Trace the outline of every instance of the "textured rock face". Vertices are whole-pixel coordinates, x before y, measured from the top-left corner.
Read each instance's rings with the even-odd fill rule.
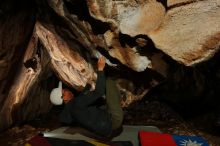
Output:
[[[39,52],[37,45],[39,40],[35,32],[34,32],[27,46],[27,48],[22,59],[20,60],[22,64],[19,69],[17,67],[15,78],[12,85],[8,90],[7,98],[5,100],[0,113],[1,117],[4,117],[4,119],[1,119],[1,129],[9,126],[14,121],[21,122],[26,120],[30,120],[43,113],[47,113],[50,108],[51,108],[51,104],[48,98],[50,93],[47,90],[47,85],[41,85],[41,81],[45,80],[49,76],[51,75],[51,70],[49,67],[49,57],[46,51],[42,50]]]
[[[179,0],[171,0],[167,2],[168,10],[166,13],[164,6],[160,3],[156,1],[144,1],[139,2],[135,1],[108,1],[104,2],[94,1],[89,1],[90,12],[92,16],[105,22],[110,22],[113,26],[116,25],[114,30],[115,32],[119,31],[122,33],[129,35],[133,37],[139,35],[146,35],[152,39],[157,48],[161,50],[170,56],[175,60],[185,65],[190,66],[200,62],[208,59],[213,56],[218,49],[219,45],[219,33],[220,19],[218,19],[220,14],[220,7],[219,9],[220,1],[218,0],[207,0],[201,1]],[[107,9],[103,8],[107,7]]]
[[[7,128],[13,123],[32,119],[37,116],[47,112],[52,106],[49,101],[49,94],[50,90],[46,83],[52,74],[54,75],[68,87],[81,91],[84,86],[88,83],[92,84],[94,89],[96,77],[96,61],[98,57],[103,56],[107,59],[107,64],[106,74],[117,77],[117,82],[123,98],[122,102],[122,106],[128,106],[135,101],[142,99],[152,88],[159,84],[168,76],[170,69],[172,70],[171,62],[177,62],[187,66],[192,66],[209,59],[218,51],[220,43],[220,0],[167,0],[165,4],[164,1],[152,0],[111,0],[107,1],[99,0],[59,0],[49,1],[42,0],[34,1],[22,0],[21,4],[17,5],[11,1],[4,1],[0,7],[0,99],[0,117],[1,129]],[[27,3],[31,7],[26,7]]]
[[[74,48],[70,48],[64,40],[58,36],[52,26],[50,26],[50,30],[45,27],[39,23],[36,23],[36,32],[45,47],[51,58],[51,64],[54,69],[59,75],[62,80],[65,81],[71,85],[76,88],[81,86],[85,86],[87,82],[91,82],[94,77],[95,74],[93,69],[90,64],[87,63]]]
[[[34,83],[31,81],[35,81],[40,72],[37,68],[35,74],[31,68],[27,69],[23,64],[26,60],[33,58],[37,59],[36,55],[35,57],[36,50],[32,50],[31,46],[27,47],[28,42],[32,34],[34,24],[35,14],[35,9],[31,9],[24,7],[22,5],[17,5],[19,8],[15,10],[15,13],[10,13],[10,9],[17,7],[11,3],[11,1],[1,3],[5,6],[1,7],[0,20],[0,33],[1,31],[0,40],[0,84],[0,103],[1,109],[0,114],[1,118],[0,123],[0,129],[7,128],[13,122],[11,114],[12,114],[12,111],[16,104],[20,104],[25,98],[29,88]]]
[[[110,24],[117,28],[116,30],[128,35],[135,36],[141,34],[146,34],[150,31],[154,30],[155,29],[159,26],[162,21],[165,14],[165,9],[162,4],[156,1],[157,0],[147,1],[138,1],[132,0],[124,1],[126,0],[118,1],[113,1],[115,0],[109,1],[93,0],[89,0],[88,2],[90,13],[92,16],[102,21],[112,23]]]
[[[165,14],[165,9],[162,4],[156,1],[132,1],[134,0],[126,1],[104,1],[91,0],[87,1],[89,9],[90,14],[95,18],[104,22],[108,22],[111,27],[111,31],[105,32],[104,37],[109,49],[111,49],[109,54],[113,57],[118,59],[124,64],[136,71],[143,71],[147,68],[152,68],[150,59],[146,56],[141,56],[136,49],[136,46],[131,47],[127,45],[123,47],[119,41],[119,32],[125,34],[129,35],[133,37],[139,35],[145,35],[149,32],[155,29],[159,26],[162,21]]]
[[[208,59],[212,57],[218,49],[220,42],[220,34],[219,30],[220,26],[220,0],[212,0],[210,1],[200,1],[177,7],[169,10],[166,15],[163,22],[160,27],[156,30],[151,32],[149,36],[155,43],[156,46],[170,56],[175,60],[189,66],[193,65],[200,62]]]

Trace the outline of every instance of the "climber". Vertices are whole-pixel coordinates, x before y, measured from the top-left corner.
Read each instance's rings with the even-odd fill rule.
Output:
[[[122,109],[120,105],[120,94],[117,88],[116,84],[114,80],[110,78],[105,79],[104,71],[105,65],[105,58],[101,56],[98,60],[97,67],[98,70],[97,75],[97,79],[95,89],[94,91],[90,91],[90,86],[88,83],[83,90],[79,95],[75,97],[71,91],[67,89],[62,89],[62,84],[63,83],[59,82],[59,87],[52,90],[50,96],[51,102],[55,105],[61,105],[64,101],[65,105],[64,108],[60,115],[60,122],[67,124],[76,123],[89,131],[94,133],[97,135],[104,137],[111,137],[113,133],[122,127],[123,113]],[[92,104],[96,102],[96,100],[104,95],[106,92],[105,97],[106,101],[107,109],[102,109]]]

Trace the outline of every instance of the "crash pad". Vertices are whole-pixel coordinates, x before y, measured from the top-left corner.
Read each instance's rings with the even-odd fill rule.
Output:
[[[139,140],[138,135],[139,131],[157,132],[160,133],[162,132],[159,130],[160,129],[154,126],[134,126],[124,125],[123,128],[123,130],[121,134],[116,137],[113,138],[112,141],[118,141],[118,140],[122,141],[126,141],[130,140],[133,144],[134,146],[138,146],[139,144]]]
[[[77,140],[81,140],[92,141],[97,139],[99,138],[95,138],[92,136],[94,138],[92,138],[87,135],[91,135],[91,133],[78,127],[62,127],[52,131],[43,133],[45,137],[58,138],[62,139]],[[137,126],[123,125],[123,130],[121,134],[116,137],[115,137],[110,141],[130,141],[134,146],[138,146],[139,145],[138,134],[139,131],[160,132],[160,131],[157,127],[153,126]]]
[[[46,140],[53,146],[63,146],[61,145],[68,146],[133,146],[131,142],[124,141],[108,142],[102,142],[94,140],[89,141],[81,140],[74,140],[64,139],[54,138],[50,138],[46,137]]]
[[[131,142],[123,141],[119,141],[109,142],[107,143],[101,142],[94,140],[89,141],[81,140],[76,140],[62,139],[58,138],[44,137],[40,135],[36,135],[26,142],[25,146],[64,146],[62,145],[69,146],[133,146]]]
[[[196,136],[178,135],[174,135],[163,133],[148,132],[144,131],[140,131],[139,134],[139,135],[141,146],[209,146],[208,142],[202,137],[200,136]]]

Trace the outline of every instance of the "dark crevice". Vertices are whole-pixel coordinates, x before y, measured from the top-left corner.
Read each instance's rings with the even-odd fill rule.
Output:
[[[156,0],[159,2],[164,6],[166,10],[168,9],[167,2],[167,0]]]
[[[122,47],[125,47],[127,45],[132,48],[132,47],[137,46],[137,44],[134,38],[126,34],[124,34],[120,32],[119,35],[119,41]]]
[[[122,47],[126,47],[127,44],[130,48],[131,48],[135,47],[139,54],[143,56],[151,56],[156,52],[162,52],[156,48],[153,42],[148,36],[144,35],[138,35],[134,37],[132,37],[126,34],[119,33],[119,41]],[[138,42],[137,44],[136,39],[137,39],[140,38],[146,41],[146,45],[142,46],[138,45]]]
[[[28,59],[25,63],[24,61],[24,66],[28,69],[29,68],[33,68],[31,69],[35,70],[37,69],[37,65],[38,63],[36,58],[34,57],[30,59]]]
[[[0,60],[4,59],[5,56],[7,56],[7,51],[6,51],[1,54],[0,55]],[[1,49],[1,51],[2,51],[2,50]]]
[[[155,53],[157,52],[161,52],[161,51],[157,49],[159,48],[156,48],[153,42],[148,36],[144,35],[139,35],[135,37],[135,40],[139,38],[141,38],[145,40],[146,41],[146,45],[142,47],[140,46],[139,46],[136,48],[139,54],[145,56],[151,56]]]
[[[114,58],[109,55],[108,51],[101,47],[97,47],[96,49],[104,56],[108,59],[109,59],[110,62],[114,64],[122,65],[121,62]]]
[[[74,1],[70,1],[64,0],[65,6],[66,6],[68,11],[72,14],[78,15],[77,16],[79,20],[82,20],[87,21],[91,26],[94,34],[96,35],[99,34],[103,34],[108,30],[110,29],[110,24],[105,22],[103,22],[99,20],[95,19],[92,17],[90,15],[87,4],[85,0]]]
[[[27,9],[26,5],[31,3],[26,1],[28,0],[22,0],[18,1],[14,0],[1,0],[0,3],[0,14],[2,14],[6,16],[13,15],[18,12],[20,12],[21,9]],[[29,6],[33,6],[32,4],[35,2],[31,2],[33,3]]]
[[[128,67],[122,64],[118,64],[118,67],[106,66],[105,70],[106,76],[107,76],[115,78],[124,79],[129,81],[133,83],[135,88],[134,91],[135,94],[137,94],[137,91],[142,88],[143,89],[147,89],[152,87],[151,82],[152,80],[156,80],[156,81],[160,82],[164,80],[164,77],[157,72],[150,69],[147,69],[141,72],[139,72],[135,71]]]
[[[220,73],[220,63],[219,65],[220,59],[220,51],[218,51],[213,57],[206,61],[200,63],[195,66],[195,67],[199,69],[199,71],[203,72],[207,75],[205,76],[212,77],[211,73],[212,74],[215,73],[216,75],[219,71]]]
[[[43,51],[40,49],[44,47],[40,41],[37,41],[37,49],[36,53],[41,61],[41,57],[42,53],[41,51]]]
[[[169,7],[168,7],[167,11],[168,10],[179,7],[184,6],[190,4],[195,3],[199,1],[205,1],[203,0],[191,0],[191,1],[179,3],[173,5]]]
[[[142,56],[146,56],[150,57],[151,56],[155,53],[162,52],[162,51],[155,47],[154,43],[148,36],[144,35],[138,35],[134,37],[128,36],[130,35],[120,33],[119,36],[119,40],[122,47],[126,47],[126,45],[127,45],[132,48],[135,47],[135,48],[140,55]],[[143,46],[137,45],[139,44],[135,41],[138,39],[140,38],[144,40],[145,40],[146,44]],[[171,58],[167,55],[163,53],[166,56],[168,56],[167,58],[172,59],[170,60],[174,60]]]

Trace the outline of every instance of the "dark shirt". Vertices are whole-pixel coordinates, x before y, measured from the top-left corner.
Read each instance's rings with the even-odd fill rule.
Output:
[[[71,124],[71,123],[75,122],[79,124],[83,127],[93,132],[102,136],[106,136],[110,135],[112,131],[111,122],[110,116],[106,110],[100,109],[92,104],[99,98],[104,95],[105,91],[105,76],[103,72],[99,70],[95,89],[94,91],[88,91],[90,90],[86,88],[89,86],[86,86],[83,92],[65,105],[64,109],[60,115],[60,121],[67,124]]]

